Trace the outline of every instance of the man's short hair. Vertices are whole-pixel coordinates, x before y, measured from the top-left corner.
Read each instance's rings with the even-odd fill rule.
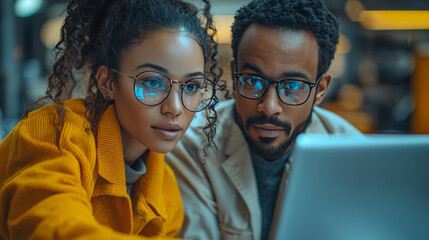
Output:
[[[237,62],[238,47],[241,39],[246,29],[252,24],[258,24],[269,28],[283,30],[302,30],[312,32],[317,41],[319,53],[317,76],[318,78],[327,71],[334,56],[339,39],[339,25],[337,20],[333,14],[328,10],[322,0],[255,0],[239,9],[236,14],[234,22],[232,26],[232,43],[233,57]]]

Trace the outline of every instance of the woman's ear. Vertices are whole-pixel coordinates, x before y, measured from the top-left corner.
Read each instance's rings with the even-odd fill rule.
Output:
[[[113,80],[111,74],[111,73],[108,67],[104,65],[103,65],[98,68],[96,78],[97,76],[97,85],[100,92],[106,100],[112,100],[114,99],[113,90]]]
[[[331,75],[327,73],[326,73],[322,75],[322,78],[316,86],[317,90],[316,95],[316,99],[315,104],[318,105],[320,104],[325,96],[329,86],[331,79]]]

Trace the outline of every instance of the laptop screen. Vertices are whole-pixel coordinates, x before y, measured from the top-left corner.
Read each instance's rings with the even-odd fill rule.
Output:
[[[388,239],[429,239],[429,135],[375,135],[353,136],[325,135],[307,135],[303,134],[298,137],[295,148],[295,158],[289,180],[283,184],[280,190],[270,235],[270,239],[303,239],[334,240],[375,239],[379,240]]]

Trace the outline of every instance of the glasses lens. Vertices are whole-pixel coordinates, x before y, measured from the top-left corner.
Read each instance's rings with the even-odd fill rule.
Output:
[[[237,80],[237,84],[238,90],[240,94],[247,98],[256,99],[261,97],[264,93],[267,87],[267,82],[262,78],[258,76],[243,74],[242,75],[238,75]]]
[[[188,110],[193,112],[197,112],[202,110],[206,108],[210,103],[212,99],[214,92],[214,84],[210,80],[203,78],[195,78],[187,81],[182,90],[182,100],[184,107]]]
[[[162,102],[168,95],[171,85],[169,79],[162,75],[158,73],[154,72],[143,72],[137,76],[135,84],[135,95],[138,100],[142,103],[149,106],[158,104]]]
[[[297,105],[301,104],[306,101],[309,95],[310,91],[310,86],[306,83],[302,81],[296,80],[283,80],[279,86],[278,89],[280,98],[284,103],[292,105]]]

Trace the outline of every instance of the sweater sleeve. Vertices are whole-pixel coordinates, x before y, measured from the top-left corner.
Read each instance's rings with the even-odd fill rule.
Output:
[[[0,155],[1,159],[0,168],[1,186],[0,193],[0,239],[143,239],[137,236],[132,236],[117,232],[112,229],[97,222],[92,213],[91,194],[93,187],[93,172],[96,158],[95,141],[91,132],[85,129],[86,125],[83,117],[75,117],[66,114],[65,124],[59,136],[56,131],[53,122],[52,111],[39,111],[20,122],[15,128],[0,144]]]

